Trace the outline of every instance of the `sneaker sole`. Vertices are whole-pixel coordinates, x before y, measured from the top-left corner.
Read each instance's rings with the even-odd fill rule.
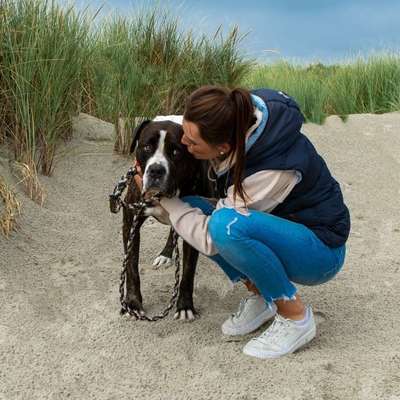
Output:
[[[316,327],[314,326],[312,330],[308,332],[297,340],[291,347],[289,350],[283,353],[277,353],[263,352],[257,349],[251,348],[247,350],[244,346],[243,352],[244,354],[258,358],[263,359],[272,359],[279,358],[285,355],[290,354],[294,352],[302,347],[306,344],[310,342],[316,335]]]
[[[269,320],[273,318],[275,315],[275,313],[271,315],[271,311],[267,308],[266,310],[253,320],[240,328],[242,329],[236,329],[222,328],[222,332],[224,335],[231,336],[238,336],[245,335],[254,331],[257,329]]]

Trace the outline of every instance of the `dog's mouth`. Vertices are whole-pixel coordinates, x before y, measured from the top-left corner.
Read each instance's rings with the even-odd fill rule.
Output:
[[[146,169],[143,178],[143,185],[142,196],[144,200],[148,200],[154,197],[172,197],[176,195],[177,191],[177,183],[166,173],[166,169],[161,165],[157,164],[153,164]]]
[[[153,188],[148,190],[147,190],[144,192],[142,192],[142,196],[144,200],[150,200],[154,198],[159,198],[164,197],[171,198],[178,195],[178,190],[173,191],[175,192],[165,192],[158,189]]]
[[[171,198],[175,196],[179,195],[179,190],[176,188],[170,188],[169,190],[164,187],[160,187],[152,186],[142,191],[142,196],[144,200],[149,200],[153,198],[159,198],[164,197]]]
[[[143,182],[142,197],[146,200],[150,199],[151,197],[158,196],[163,196],[168,191],[167,188],[168,184],[167,186],[166,178],[164,177],[157,178],[149,177],[145,175],[144,178]]]
[[[144,200],[149,200],[156,197],[161,197],[165,194],[158,188],[151,188],[147,190],[142,192],[142,196]]]

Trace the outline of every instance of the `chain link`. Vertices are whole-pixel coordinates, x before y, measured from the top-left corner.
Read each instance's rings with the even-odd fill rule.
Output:
[[[174,249],[175,255],[174,261],[175,265],[175,282],[171,299],[167,307],[160,313],[150,317],[134,309],[130,308],[125,299],[125,285],[128,263],[133,251],[133,243],[136,232],[136,227],[142,214],[146,207],[150,205],[154,200],[158,200],[157,194],[147,201],[142,199],[138,202],[129,204],[120,199],[122,193],[131,179],[137,172],[135,168],[131,167],[128,171],[126,175],[121,177],[114,189],[113,193],[109,195],[110,205],[110,211],[113,213],[118,213],[121,207],[134,211],[134,217],[128,239],[127,249],[123,263],[120,278],[119,290],[121,307],[120,314],[123,315],[127,313],[139,320],[145,320],[151,322],[157,321],[166,317],[175,304],[179,290],[180,272],[180,256],[178,239],[178,235],[174,230],[172,244]]]

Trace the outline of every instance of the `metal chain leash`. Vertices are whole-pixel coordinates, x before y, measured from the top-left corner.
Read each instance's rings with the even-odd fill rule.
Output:
[[[175,252],[175,283],[171,299],[167,307],[159,314],[149,317],[146,315],[141,313],[134,309],[131,309],[124,299],[125,297],[125,292],[124,287],[126,276],[126,271],[131,248],[130,250],[128,245],[128,250],[123,264],[123,268],[121,272],[120,281],[120,288],[119,286],[120,294],[121,309],[120,311],[121,315],[127,313],[135,318],[140,320],[144,320],[153,322],[165,318],[169,314],[170,310],[174,307],[179,290],[180,270],[180,255],[178,243],[178,235],[174,232],[173,240],[173,244]],[[129,245],[133,242],[133,238],[128,241]]]
[[[157,321],[166,317],[175,304],[179,290],[180,272],[180,256],[178,239],[178,235],[174,230],[173,237],[173,246],[175,254],[175,282],[171,299],[167,307],[159,314],[149,317],[141,312],[130,307],[125,300],[125,283],[129,259],[133,250],[133,243],[136,232],[136,227],[138,223],[138,219],[143,213],[144,209],[152,203],[152,201],[157,199],[157,196],[153,196],[150,200],[142,200],[136,203],[128,204],[119,198],[126,187],[129,181],[137,172],[135,168],[131,167],[128,171],[126,175],[121,177],[114,189],[113,193],[109,195],[110,205],[110,209],[112,213],[118,213],[121,207],[129,209],[134,212],[134,219],[130,230],[126,252],[120,276],[120,283],[119,288],[121,308],[120,312],[121,316],[127,313],[139,320],[145,320],[151,322]]]

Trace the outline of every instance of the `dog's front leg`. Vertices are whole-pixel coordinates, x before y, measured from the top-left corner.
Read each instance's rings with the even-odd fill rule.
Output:
[[[179,295],[177,303],[177,310],[174,317],[175,319],[186,320],[194,320],[196,313],[193,304],[193,295],[194,279],[199,252],[184,241],[183,244],[183,271],[179,291]]]
[[[171,227],[167,241],[164,248],[159,255],[159,256],[154,259],[153,264],[154,268],[159,268],[160,266],[164,266],[166,267],[171,265],[172,263],[172,257],[174,249],[174,231]]]
[[[137,311],[142,314],[144,313],[142,302],[142,297],[140,287],[140,279],[138,267],[139,260],[140,240],[140,228],[147,217],[139,217],[135,228],[133,241],[131,245],[132,247],[127,263],[126,276],[126,287],[125,300],[129,308]],[[133,219],[133,215],[131,211],[126,211],[124,208],[123,213],[123,239],[125,255],[128,249],[128,241]]]

